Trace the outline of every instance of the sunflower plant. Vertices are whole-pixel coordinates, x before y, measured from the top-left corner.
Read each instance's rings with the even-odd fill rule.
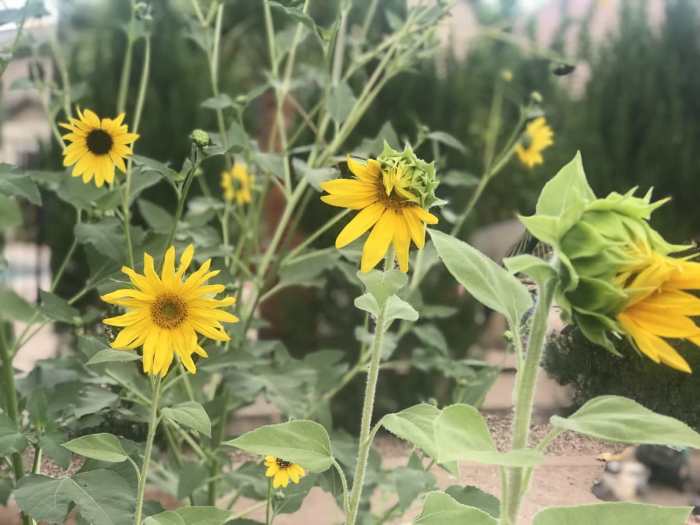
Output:
[[[221,80],[229,38],[250,33],[248,24],[237,25],[240,3],[195,0],[171,4],[182,32],[206,70],[205,122],[193,122],[182,158],[148,158],[142,120],[157,117],[158,108],[147,102],[153,70],[151,45],[161,5],[129,1],[117,95],[108,107],[70,75],[76,49],[54,37],[45,47],[27,43],[32,85],[40,92],[63,169],[35,172],[0,164],[0,230],[22,227],[22,209],[60,200],[73,210],[72,237],[50,283],[31,302],[4,285],[0,288],[0,455],[8,467],[0,469],[0,503],[12,496],[24,525],[41,522],[130,525],[266,523],[299,509],[310,489],[318,487],[334,496],[342,524],[387,523],[420,508],[416,523],[442,525],[447,522],[515,525],[533,468],[542,462],[548,442],[565,429],[613,440],[699,447],[700,436],[673,418],[665,418],[621,397],[597,397],[570,418],[553,418],[553,432],[533,448],[528,440],[534,389],[552,303],[593,342],[611,350],[610,337],[627,337],[640,354],[687,374],[689,367],[668,341],[679,338],[697,343],[698,263],[652,228],[651,213],[663,203],[629,193],[597,198],[587,184],[579,158],[545,185],[534,216],[521,218],[533,235],[553,249],[550,261],[524,255],[507,260],[505,270],[459,238],[485,189],[508,167],[537,169],[555,139],[537,95],[523,96],[510,123],[503,108],[512,75],[505,71],[495,84],[479,144],[483,149],[483,172],[478,181],[458,180],[446,174],[445,147],[464,154],[466,147],[448,134],[419,125],[414,136],[397,136],[389,123],[376,138],[357,137],[358,126],[388,82],[430,56],[437,47],[436,28],[453,6],[443,0],[393,13],[384,33],[373,32],[381,3],[371,2],[370,10],[346,0],[337,3],[332,22],[320,23],[309,3],[256,2],[268,64],[260,84],[227,93]],[[436,320],[454,315],[448,305],[427,304],[425,292],[442,265],[477,301],[507,318],[518,365],[512,450],[498,451],[477,406],[499,370],[484,363],[457,358]],[[340,279],[355,296],[338,295],[338,310],[327,314],[316,335],[353,322],[340,336],[358,347],[355,356],[327,347],[298,358],[282,341],[269,310],[283,292],[329,288]],[[396,367],[436,369],[452,382],[449,398],[380,415],[376,394],[383,376]],[[542,511],[536,525],[644,516],[634,523],[681,523],[688,510],[604,505]],[[466,505],[461,495],[478,489],[456,485],[439,492],[433,468],[455,473],[459,460],[497,465],[503,475],[500,497],[480,492],[478,502]],[[27,374],[14,373],[13,359],[46,325],[65,327],[60,356],[38,362]],[[384,430],[413,446],[406,464],[389,469],[378,459],[373,440]],[[359,424],[358,437],[342,429],[331,407],[359,379],[364,386],[361,411],[345,415]],[[241,431],[241,411],[265,400],[275,407],[279,422]],[[271,108],[269,136],[253,135],[249,115],[263,96]],[[314,204],[332,215],[301,240],[298,227]],[[474,182],[463,208],[441,184],[465,188]],[[42,52],[56,65],[57,81],[41,73]],[[534,299],[515,274],[528,274],[539,286]],[[379,509],[371,497],[399,493],[398,501]],[[68,273],[78,274],[79,289],[62,294]],[[465,384],[479,368],[489,372],[470,390]],[[18,22],[30,15],[28,2]],[[46,469],[47,458],[61,470]],[[261,69],[257,54],[251,70]]]

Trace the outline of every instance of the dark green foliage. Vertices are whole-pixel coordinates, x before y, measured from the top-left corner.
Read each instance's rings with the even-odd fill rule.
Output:
[[[700,350],[692,344],[681,344],[677,348],[696,373],[685,374],[654,362],[639,353],[625,340],[615,345],[623,357],[616,357],[604,349],[590,342],[574,327],[567,327],[562,333],[549,341],[542,365],[548,373],[561,384],[573,386],[574,406],[578,407],[591,398],[602,395],[616,395],[628,397],[656,412],[680,419],[696,429],[700,427],[700,414],[697,409],[697,393],[700,389],[700,377],[697,373],[700,368]]]

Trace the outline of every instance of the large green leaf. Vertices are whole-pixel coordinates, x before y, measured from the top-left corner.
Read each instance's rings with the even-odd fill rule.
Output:
[[[435,419],[435,439],[438,451],[438,462],[443,463],[454,461],[473,461],[479,463],[518,467],[533,466],[541,462],[543,458],[542,454],[534,450],[514,450],[502,453],[497,450],[493,442],[487,426],[479,411],[473,407],[465,404],[456,404],[443,409],[441,414]]]
[[[9,228],[21,225],[22,219],[21,211],[15,199],[2,194],[0,194],[0,231]]]
[[[225,525],[231,516],[231,513],[214,507],[184,507],[182,508],[157,514],[149,517],[144,521],[143,525]]]
[[[573,431],[601,439],[618,442],[638,444],[653,444],[690,447],[700,449],[700,435],[685,424],[673,418],[658,414],[627,398],[616,396],[601,396],[590,400],[572,415],[567,418],[557,416],[551,417],[551,423],[555,428]]]
[[[298,420],[280,424],[263,426],[225,443],[230,446],[236,447],[251,453],[262,455],[271,455],[300,465],[311,472],[321,472],[327,470],[332,464],[331,442],[327,432],[323,426],[313,421]]]
[[[128,455],[117,437],[108,433],[99,433],[80,437],[63,444],[64,447],[74,453],[85,457],[111,463],[120,463],[128,459]]]
[[[386,415],[382,420],[383,426],[389,431],[400,438],[406,440],[422,450],[433,458],[437,459],[438,453],[434,432],[434,422],[441,412],[437,407],[428,404],[422,403],[393,414]]]
[[[5,414],[0,414],[0,456],[6,456],[12,453],[23,451],[27,445],[27,440],[19,431],[16,424]]]
[[[126,362],[135,361],[140,359],[139,354],[134,351],[112,349],[108,347],[108,349],[99,350],[96,354],[92,356],[86,364],[90,366],[93,365],[116,362]]]
[[[549,181],[545,184],[537,202],[536,211],[538,215],[560,216],[564,210],[573,206],[579,206],[595,199],[595,195],[587,182],[580,153],[578,151],[574,158],[567,164]]]
[[[663,507],[654,505],[624,502],[616,502],[568,507],[555,507],[542,510],[534,518],[533,525],[681,525],[685,525],[691,511],[690,507]]]
[[[416,525],[498,525],[497,520],[482,510],[462,504],[458,502],[450,496],[442,492],[432,492],[426,497],[422,512],[415,522]]]
[[[26,301],[11,289],[0,286],[0,319],[4,319],[24,322],[28,322],[33,319],[37,311],[35,307]]]
[[[430,229],[430,234],[436,249],[440,257],[449,271],[460,284],[481,303],[505,315],[511,325],[518,325],[523,314],[532,306],[532,300],[528,291],[519,280],[486,256],[468,244],[444,233]]]
[[[479,488],[474,486],[467,486],[453,485],[444,490],[445,492],[461,504],[477,508],[486,512],[495,518],[498,518],[500,514],[500,502],[495,496],[483,491]]]
[[[76,474],[73,478],[55,479],[39,475],[31,474],[22,478],[13,494],[20,509],[35,520],[41,520],[53,523],[63,523],[72,503],[76,504],[82,517],[90,523],[102,525],[132,525],[135,499],[135,491],[126,480],[113,471],[101,469]]]
[[[16,168],[8,164],[0,164],[0,193],[7,195],[24,198],[37,206],[41,206],[41,196],[35,182],[27,175],[21,172]]]
[[[191,401],[176,405],[172,407],[162,409],[162,414],[167,418],[207,436],[211,438],[211,420],[201,404]]]
[[[54,294],[40,289],[40,308],[42,313],[52,320],[69,324],[81,324],[80,312],[75,308],[69,305],[68,302]]]

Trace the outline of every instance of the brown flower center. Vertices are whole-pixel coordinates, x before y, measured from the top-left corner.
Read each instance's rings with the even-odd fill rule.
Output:
[[[276,458],[276,462],[277,466],[281,469],[288,469],[292,464],[292,463],[279,458]]]
[[[187,309],[185,304],[181,298],[177,296],[168,294],[159,296],[151,306],[151,315],[153,323],[159,327],[165,329],[173,329],[178,327],[187,318]]]
[[[388,195],[381,176],[376,181],[377,200],[387,207],[396,210],[409,206],[416,204],[402,197],[394,188]]]
[[[89,151],[96,155],[105,155],[110,151],[113,145],[113,140],[111,135],[103,129],[94,129],[89,132],[86,138],[87,147]]]

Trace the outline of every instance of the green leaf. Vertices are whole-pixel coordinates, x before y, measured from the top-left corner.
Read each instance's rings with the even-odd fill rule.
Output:
[[[19,431],[17,426],[6,414],[0,414],[0,456],[7,456],[16,452],[22,452],[27,446],[27,440]]]
[[[374,295],[367,293],[361,296],[357,297],[354,301],[355,307],[370,314],[375,318],[378,318],[381,309]]]
[[[262,455],[271,455],[300,465],[311,472],[321,472],[329,469],[332,463],[331,443],[327,432],[323,426],[315,422],[306,420],[297,420],[279,424],[263,426],[225,443],[229,445],[251,453]]]
[[[533,525],[661,525],[686,525],[691,509],[687,507],[664,507],[655,505],[624,502],[616,502],[566,507],[554,507],[541,510],[534,518]]]
[[[309,167],[307,163],[301,159],[297,158],[292,158],[292,164],[296,172],[308,180],[310,184],[316,191],[321,192],[321,183],[339,177],[339,172],[336,168],[330,167],[313,168]]]
[[[202,108],[210,109],[215,110],[222,110],[234,106],[233,100],[231,99],[229,95],[225,93],[222,93],[214,97],[211,97],[205,100],[200,104]]]
[[[60,445],[66,441],[66,436],[62,432],[56,431],[54,432],[48,432],[41,435],[39,442],[40,446],[43,450],[46,456],[50,458],[58,465],[64,469],[68,469],[72,459],[72,453]]]
[[[280,285],[310,284],[318,282],[318,278],[323,272],[332,268],[335,266],[340,257],[340,253],[335,248],[328,248],[307,253],[284,262],[280,269]]]
[[[445,463],[455,461],[473,461],[478,463],[517,467],[529,467],[539,464],[543,459],[543,455],[535,450],[514,450],[502,453],[497,450],[493,442],[485,421],[479,411],[473,407],[465,404],[455,404],[443,409],[441,414],[436,418],[434,424],[435,440],[438,451],[438,463]]]
[[[90,244],[101,254],[115,261],[120,262],[124,260],[125,244],[123,233],[123,227],[120,221],[115,218],[108,218],[96,223],[80,223],[75,225],[74,233],[78,241],[83,244]]]
[[[569,430],[582,434],[610,441],[637,444],[655,444],[700,449],[700,435],[685,424],[674,418],[658,414],[627,398],[616,396],[600,396],[589,401],[568,418],[553,416],[550,421],[553,427],[563,430]]]
[[[530,294],[520,281],[483,254],[466,243],[439,231],[430,229],[430,234],[439,255],[450,272],[460,284],[481,303],[505,315],[512,327],[518,325],[522,316],[532,305]]]
[[[536,211],[538,215],[559,216],[569,207],[582,205],[595,199],[595,195],[589,185],[584,171],[580,152],[577,152],[574,158],[567,164],[549,181],[545,184],[537,202]]]
[[[463,525],[468,523],[470,525],[497,525],[498,521],[482,510],[459,503],[449,495],[442,492],[433,492],[428,494],[425,500],[422,513],[415,522],[416,525]]]
[[[438,453],[434,432],[434,422],[441,412],[437,407],[426,403],[422,403],[395,413],[386,415],[382,420],[382,425],[390,432],[398,437],[411,443],[422,450],[431,457],[437,459]]]
[[[75,308],[69,305],[68,302],[54,294],[46,291],[40,290],[40,310],[47,317],[55,321],[78,325],[82,323],[79,311]]]
[[[495,518],[498,518],[500,514],[500,502],[496,497],[474,486],[467,486],[453,485],[444,490],[445,492],[461,504],[477,508],[486,512]]]
[[[546,282],[547,280],[556,276],[556,270],[545,261],[532,255],[526,254],[516,256],[503,259],[503,262],[507,269],[513,274],[521,273],[533,278],[536,282],[541,283]]]
[[[15,199],[4,195],[0,194],[0,231],[17,226],[22,225],[22,217],[20,209]]]
[[[162,207],[141,198],[138,202],[139,210],[149,227],[156,233],[168,233],[171,229],[174,218],[165,210]]]
[[[462,153],[466,153],[466,149],[463,143],[453,136],[448,133],[441,131],[433,131],[428,134],[427,138],[443,144],[459,151]]]
[[[142,525],[224,525],[231,518],[231,513],[214,507],[205,507],[185,507],[171,511],[164,512],[147,518]]]
[[[0,193],[10,196],[21,197],[38,206],[42,203],[40,194],[37,186],[33,180],[27,175],[21,172],[16,168],[8,164],[0,164]]]
[[[336,86],[332,86],[330,90],[329,95],[326,101],[326,109],[328,113],[337,125],[342,124],[348,116],[356,103],[356,99],[352,90],[346,81],[342,81]]]
[[[0,286],[0,315],[0,319],[19,321],[27,323],[32,320],[37,312],[34,306],[30,304],[11,289]]]
[[[52,523],[63,523],[72,503],[76,504],[81,515],[90,523],[104,525],[131,525],[133,521],[135,491],[125,479],[113,471],[100,469],[77,474],[74,478],[62,478],[58,479],[32,474],[23,477],[14,493],[15,498],[20,509],[35,520],[42,520]]]
[[[527,216],[520,216],[519,214],[518,218],[528,231],[536,238],[544,243],[554,246],[558,244],[560,222],[557,217],[539,215]]]
[[[179,473],[177,487],[177,500],[183,500],[192,495],[210,476],[209,468],[206,464],[202,463],[184,462]]]
[[[374,296],[379,306],[383,307],[388,298],[396,293],[407,284],[408,278],[405,274],[397,270],[391,270],[382,272],[377,270],[372,270],[366,273],[357,272],[357,276],[364,285],[367,292]]]
[[[211,438],[211,421],[205,409],[198,403],[191,401],[176,405],[172,407],[162,409],[162,414],[167,418],[207,436]]]
[[[88,458],[111,463],[120,463],[128,459],[128,455],[117,437],[108,433],[98,433],[77,438],[63,444],[63,447],[78,455]]]
[[[388,330],[391,324],[395,320],[404,320],[414,322],[418,320],[419,316],[418,312],[407,302],[403,300],[396,295],[393,295],[388,298],[385,306],[384,321],[384,330]]]
[[[134,351],[110,349],[101,350],[91,357],[86,364],[89,366],[100,364],[115,362],[128,362],[140,360],[138,353]]]

